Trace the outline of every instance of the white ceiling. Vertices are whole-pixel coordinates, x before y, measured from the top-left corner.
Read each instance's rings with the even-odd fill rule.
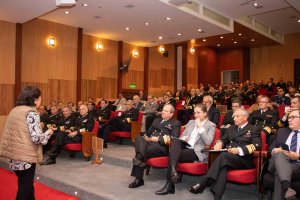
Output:
[[[74,7],[57,8],[55,4],[55,0],[0,0],[0,20],[18,23],[24,23],[33,19],[38,18],[72,26],[83,28],[83,33],[114,40],[119,40],[136,45],[143,46],[155,46],[161,44],[178,42],[196,38],[200,38],[229,33],[230,30],[216,23],[209,22],[201,18],[178,9],[179,7],[168,5],[168,0],[78,0]],[[209,8],[233,20],[248,16],[252,17],[264,24],[283,34],[300,32],[300,23],[296,23],[300,17],[300,0],[195,0],[191,0]],[[257,9],[253,5],[254,1],[262,5]],[[197,31],[200,28],[206,32],[201,34]],[[80,6],[84,3],[88,3],[88,7]],[[70,13],[68,15],[64,14],[67,9]],[[165,20],[166,17],[172,17],[169,21]],[[145,22],[150,22],[149,26],[144,25]],[[128,31],[124,30],[127,26],[131,29]],[[162,40],[157,39],[159,36],[163,36]],[[177,36],[179,32],[183,36]],[[178,2],[184,0],[173,0]]]

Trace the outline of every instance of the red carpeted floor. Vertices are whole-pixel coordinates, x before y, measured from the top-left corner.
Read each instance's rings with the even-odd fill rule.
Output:
[[[14,200],[16,195],[17,189],[17,177],[13,172],[0,168],[0,200]],[[35,195],[36,200],[79,200],[79,198],[75,197],[72,196],[57,190],[49,187],[43,184],[36,182],[34,183]]]

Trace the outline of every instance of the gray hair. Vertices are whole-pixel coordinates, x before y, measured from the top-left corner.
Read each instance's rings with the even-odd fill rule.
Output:
[[[167,104],[163,106],[166,107],[166,106],[170,107],[170,113],[174,113],[175,111],[175,110],[174,106],[170,104]]]
[[[239,108],[237,109],[236,109],[234,113],[239,112],[241,112],[243,116],[247,118],[247,120],[249,116],[249,112],[243,108]]]

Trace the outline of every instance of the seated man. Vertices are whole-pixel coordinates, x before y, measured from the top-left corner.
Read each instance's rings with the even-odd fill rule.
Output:
[[[249,124],[247,120],[249,115],[247,111],[243,109],[237,109],[234,113],[234,117],[235,125],[228,128],[224,136],[218,141],[214,147],[215,150],[219,150],[223,148],[227,148],[229,150],[227,152],[223,152],[218,156],[209,169],[207,173],[201,181],[201,182],[189,188],[190,193],[201,193],[208,185],[212,185],[211,189],[214,193],[214,200],[221,199],[223,194],[225,190],[227,179],[227,171],[231,169],[248,169],[255,168],[254,161],[253,163],[254,158],[252,155],[255,150],[259,150],[261,147],[261,142],[260,133],[255,126]]]
[[[133,121],[137,121],[138,119],[138,110],[133,108],[133,101],[131,100],[127,100],[126,105],[125,104],[126,111],[121,114],[121,116],[118,116],[111,119],[107,124],[104,130],[103,136],[104,142],[104,147],[107,147],[108,136],[110,131],[131,131],[131,122]]]
[[[148,101],[143,105],[145,106],[142,106],[140,110],[143,114],[142,124],[141,131],[142,133],[146,132],[146,117],[149,116],[153,116],[155,112],[159,106],[154,100],[154,97],[151,95],[148,96]]]
[[[300,97],[298,96],[295,97],[291,99],[291,104],[290,108],[286,110],[284,115],[283,116],[277,123],[277,127],[287,127],[289,126],[288,121],[288,116],[293,109],[300,109]]]
[[[62,121],[61,122],[59,129],[60,131],[57,135],[54,146],[54,151],[50,152],[49,154],[49,158],[44,162],[41,164],[46,165],[55,164],[56,162],[56,157],[60,154],[63,145],[73,143],[81,143],[82,139],[82,137],[81,133],[84,132],[88,132],[92,131],[94,124],[94,118],[90,115],[88,115],[88,110],[86,105],[81,105],[79,109],[80,112],[80,116],[76,119],[71,113],[72,113],[69,107],[68,106],[64,106],[62,110],[63,112],[64,117]]]
[[[103,99],[100,102],[100,108],[97,110],[96,119],[99,122],[98,135],[99,138],[103,138],[105,127],[108,122],[110,118],[111,113],[111,109],[109,105],[108,107],[108,103],[107,100]],[[104,146],[104,148],[108,146],[106,146],[107,141],[105,141]]]
[[[112,106],[112,110],[115,111],[124,111],[125,109],[126,100],[121,92],[118,96],[118,99],[116,99]]]
[[[208,112],[208,118],[209,120],[217,125],[218,125],[220,117],[220,112],[217,108],[213,106],[213,98],[211,96],[207,95],[205,96],[204,96],[203,100],[203,104],[206,105]]]
[[[285,96],[285,92],[283,88],[278,88],[277,91],[277,95],[272,98],[272,102],[274,102],[278,105],[276,106],[283,105],[289,105],[291,104],[290,99],[289,97]]]
[[[201,152],[205,145],[211,145],[215,135],[215,131],[216,125],[208,120],[207,109],[205,105],[201,104],[197,104],[194,108],[194,112],[195,120],[190,120],[187,125],[183,133],[180,137],[181,140],[173,139],[170,147],[169,160],[169,165],[167,173],[167,181],[164,187],[156,192],[157,195],[164,195],[175,192],[175,188],[174,184],[178,181],[179,177],[176,169],[178,162],[193,162],[198,161],[203,162],[207,160],[207,155]]]
[[[289,128],[283,128],[278,130],[276,139],[273,142],[270,147],[271,154],[273,154],[269,166],[269,171],[273,173],[275,172],[275,179],[274,198],[275,200],[288,199],[296,199],[296,191],[290,188],[292,179],[300,179],[300,125],[300,109],[293,109],[288,116]]]
[[[222,124],[220,128],[221,136],[222,137],[225,133],[225,132],[230,126],[234,125],[234,114],[233,114],[236,109],[241,108],[241,102],[239,98],[234,98],[236,99],[232,99],[232,110],[227,112],[225,116]]]
[[[143,174],[146,166],[145,161],[150,158],[163,156],[167,156],[169,152],[169,148],[168,146],[172,137],[179,137],[180,131],[180,122],[172,118],[175,110],[172,105],[165,105],[161,113],[162,118],[156,118],[153,122],[150,128],[145,135],[137,137],[135,141],[135,148],[136,154],[133,160],[133,166],[131,176],[135,176],[135,180],[129,184],[129,188],[136,188],[144,185]]]
[[[138,95],[134,95],[133,98],[133,107],[138,110],[140,110],[143,105],[144,104],[140,101],[140,97]]]
[[[266,135],[268,145],[270,143],[271,143],[270,137],[273,133],[274,132],[273,130],[276,126],[277,123],[279,119],[279,114],[277,110],[272,110],[268,107],[270,107],[270,100],[268,96],[262,96],[258,102],[258,104],[259,110],[256,110],[251,113],[249,117],[249,123],[256,126],[259,131],[263,131]]]

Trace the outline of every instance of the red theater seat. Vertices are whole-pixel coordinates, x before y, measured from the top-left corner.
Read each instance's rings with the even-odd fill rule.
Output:
[[[77,153],[75,152],[81,151],[85,157],[90,158],[93,152],[92,149],[92,138],[93,136],[97,136],[98,129],[99,125],[99,122],[97,121],[95,121],[94,124],[92,131],[93,132],[82,132],[82,143],[77,143],[67,144],[63,146],[64,149],[72,152],[73,153]]]

